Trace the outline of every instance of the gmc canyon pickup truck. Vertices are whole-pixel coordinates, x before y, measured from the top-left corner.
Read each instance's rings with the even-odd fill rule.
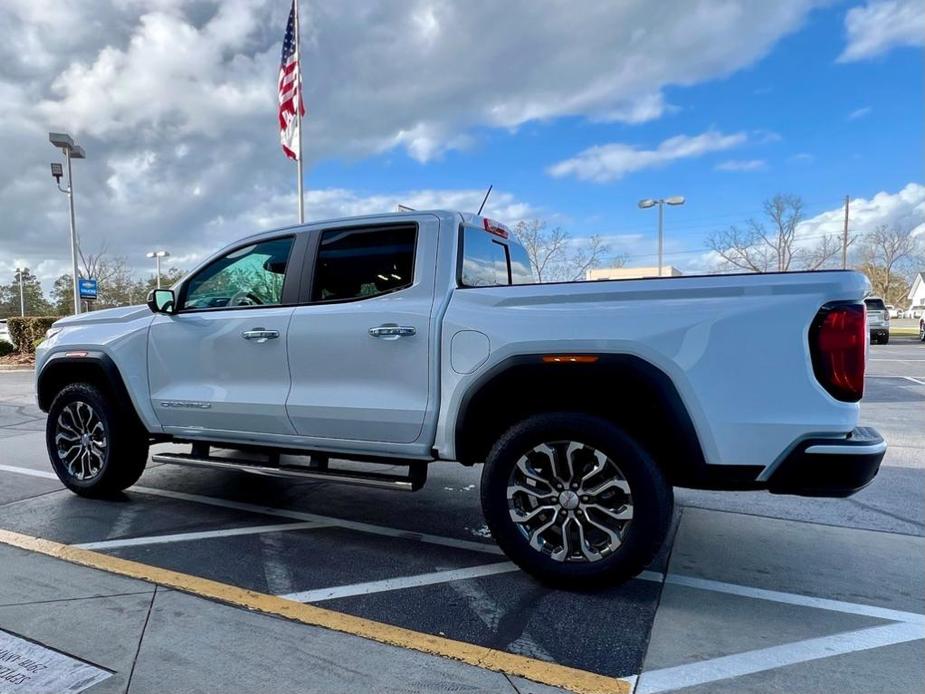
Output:
[[[429,462],[441,460],[483,465],[479,494],[491,535],[515,563],[545,582],[575,588],[621,581],[639,573],[658,552],[672,519],[673,486],[820,496],[849,496],[874,479],[887,446],[875,430],[857,427],[867,351],[866,277],[846,271],[535,284],[527,253],[505,226],[477,215],[437,211],[341,219],[267,232],[240,240],[206,260],[172,288],[152,291],[145,306],[112,309],[61,319],[36,351],[37,402],[47,413],[47,447],[53,469],[68,488],[87,497],[111,495],[136,483],[145,468],[151,443],[190,443],[189,452],[155,452],[152,461],[289,477],[331,480],[414,490],[424,483]]]

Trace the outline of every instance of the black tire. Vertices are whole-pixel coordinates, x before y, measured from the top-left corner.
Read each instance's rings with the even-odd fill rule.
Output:
[[[133,412],[127,412],[114,403],[96,386],[85,383],[67,385],[56,396],[49,410],[46,426],[46,445],[53,469],[64,485],[78,495],[96,498],[112,496],[133,485],[140,477],[146,466],[148,454],[148,436]],[[86,429],[95,432],[86,439],[80,432]],[[76,445],[82,446],[77,452],[72,451]],[[70,455],[62,455],[62,451],[70,451]],[[80,418],[79,422],[74,420],[75,415]]]
[[[888,344],[889,342],[889,336],[887,335],[885,336],[883,336],[880,341],[881,344]]]
[[[543,582],[560,588],[581,589],[617,584],[634,577],[650,563],[662,546],[671,523],[673,511],[673,491],[661,470],[641,447],[617,426],[602,418],[576,413],[552,413],[529,417],[510,428],[497,442],[488,455],[481,477],[481,501],[486,522],[498,544],[513,562]],[[553,444],[558,455],[568,456],[569,449],[562,442],[573,442],[584,445],[571,458],[594,449],[616,465],[617,473],[629,487],[632,518],[620,531],[622,542],[614,549],[605,548],[595,560],[566,554],[566,560],[558,560],[550,553],[532,547],[526,530],[511,518],[512,513],[522,513],[523,509],[511,509],[517,502],[508,500],[508,488],[519,460],[543,444]],[[582,527],[578,548],[583,554],[590,545],[585,542],[586,532],[598,532],[577,520],[582,508],[594,509],[583,504],[574,511],[567,511],[561,494],[569,492],[567,487],[553,503]],[[575,545],[575,531],[563,529],[571,522],[566,519],[558,536],[569,533],[573,540],[562,545]],[[586,510],[583,521],[591,522],[597,511]],[[589,459],[580,471],[587,471],[594,461]],[[551,514],[544,511],[539,517],[543,523]],[[581,475],[573,470],[571,478],[572,483]]]
[[[919,333],[919,339],[921,342],[925,342],[925,322],[920,322]]]

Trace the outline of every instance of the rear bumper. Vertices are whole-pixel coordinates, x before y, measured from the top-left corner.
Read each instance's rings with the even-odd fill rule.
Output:
[[[872,428],[856,428],[845,439],[811,439],[800,442],[773,470],[766,482],[768,490],[773,493],[821,497],[847,497],[867,486],[876,476],[887,447],[886,443],[880,434]]]
[[[875,337],[880,338],[884,337],[888,337],[889,333],[889,327],[869,327],[869,333],[871,338]]]

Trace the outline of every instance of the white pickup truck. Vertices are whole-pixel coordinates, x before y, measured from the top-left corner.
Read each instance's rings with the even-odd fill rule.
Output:
[[[154,290],[145,306],[105,310],[59,320],[37,350],[37,402],[47,413],[47,447],[53,468],[66,486],[84,496],[105,496],[133,485],[143,472],[152,442],[190,443],[190,453],[155,453],[153,461],[300,478],[314,478],[415,490],[423,484],[430,461],[483,464],[480,501],[493,538],[517,564],[544,581],[573,588],[615,582],[636,575],[656,554],[672,521],[673,486],[847,497],[873,480],[887,446],[875,430],[858,426],[868,339],[863,299],[869,288],[864,275],[845,271],[535,284],[526,252],[503,225],[475,215],[436,211],[334,220],[253,235],[208,258],[172,289]]]

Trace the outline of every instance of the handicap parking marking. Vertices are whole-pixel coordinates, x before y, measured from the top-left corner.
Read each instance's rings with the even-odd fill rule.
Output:
[[[112,672],[4,630],[0,629],[0,692],[7,694],[46,694],[50,692],[65,692],[77,694],[96,685],[112,676]]]

